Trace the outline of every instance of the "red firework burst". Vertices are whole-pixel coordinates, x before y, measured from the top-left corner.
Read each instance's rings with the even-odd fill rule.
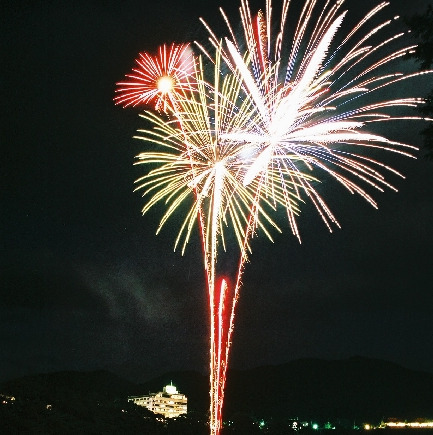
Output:
[[[142,105],[152,106],[157,110],[161,110],[166,111],[167,106],[173,107],[176,103],[176,98],[179,93],[191,88],[194,71],[194,59],[192,51],[189,44],[173,44],[168,47],[165,45],[160,46],[157,55],[153,56],[145,52],[139,53],[139,58],[135,59],[138,67],[132,69],[132,73],[125,76],[130,80],[117,83],[116,95],[114,98],[115,103],[124,107]]]

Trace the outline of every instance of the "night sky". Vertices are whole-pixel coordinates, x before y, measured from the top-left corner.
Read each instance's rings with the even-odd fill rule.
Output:
[[[83,1],[4,1],[0,7],[1,57],[1,145],[0,190],[1,194],[0,307],[0,381],[27,374],[65,370],[107,369],[140,382],[169,370],[190,369],[208,372],[208,311],[200,244],[197,233],[183,255],[172,251],[178,222],[171,220],[159,236],[154,235],[163,210],[156,209],[141,217],[142,196],[133,192],[133,182],[144,169],[133,165],[134,158],[146,145],[132,138],[136,130],[144,126],[136,108],[125,110],[113,104],[115,84],[129,72],[139,51],[154,50],[163,43],[192,41],[207,35],[198,20],[201,15],[216,28],[222,25],[217,6],[223,6],[233,23],[238,17],[233,0],[189,1],[186,7],[172,0]],[[433,274],[433,163],[423,159],[421,150],[417,160],[382,153],[379,158],[407,175],[405,180],[389,176],[399,192],[372,192],[379,203],[379,211],[331,182],[320,185],[321,192],[343,227],[330,234],[310,204],[306,204],[299,220],[303,244],[295,239],[282,220],[283,233],[272,243],[262,236],[253,241],[253,254],[245,272],[230,363],[233,368],[244,369],[266,364],[277,364],[304,357],[338,359],[358,355],[389,360],[413,369],[433,371]],[[387,125],[386,135],[420,146],[420,131],[426,124],[401,122]],[[380,17],[384,18],[424,11],[430,0],[393,0]],[[412,96],[425,96],[433,82],[432,77],[408,85]],[[361,7],[355,0],[346,0],[347,8],[358,18]],[[379,2],[366,0],[363,11]]]

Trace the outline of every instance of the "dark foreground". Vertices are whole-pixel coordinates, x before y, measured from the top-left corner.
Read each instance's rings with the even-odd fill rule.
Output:
[[[282,434],[297,433],[346,434],[366,433],[400,435],[433,433],[431,429],[364,429],[368,423],[373,428],[385,421],[413,422],[423,418],[433,420],[433,374],[412,371],[388,362],[357,357],[340,361],[298,360],[284,365],[264,367],[246,371],[230,371],[223,415],[225,419],[222,434]],[[192,372],[171,372],[140,385],[105,371],[89,372],[62,372],[29,376],[0,383],[0,434],[148,434],[199,435],[210,433],[207,425],[209,396],[207,376]],[[128,401],[128,396],[141,395],[159,391],[172,381],[188,399],[188,413],[176,419],[166,420]]]

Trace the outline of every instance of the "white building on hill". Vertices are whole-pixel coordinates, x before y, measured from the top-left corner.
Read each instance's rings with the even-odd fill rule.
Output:
[[[178,392],[175,386],[171,384],[164,387],[162,392],[154,393],[144,396],[134,396],[128,397],[128,401],[133,402],[137,405],[145,407],[152,412],[157,414],[161,414],[166,418],[178,417],[179,415],[187,413],[187,398],[185,395]]]

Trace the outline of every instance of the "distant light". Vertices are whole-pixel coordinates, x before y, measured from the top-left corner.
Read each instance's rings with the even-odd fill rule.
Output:
[[[313,429],[316,430],[317,430],[319,426],[318,425],[317,423],[314,423],[312,426]]]
[[[365,430],[370,430],[371,428],[370,424],[365,424],[364,427]]]

